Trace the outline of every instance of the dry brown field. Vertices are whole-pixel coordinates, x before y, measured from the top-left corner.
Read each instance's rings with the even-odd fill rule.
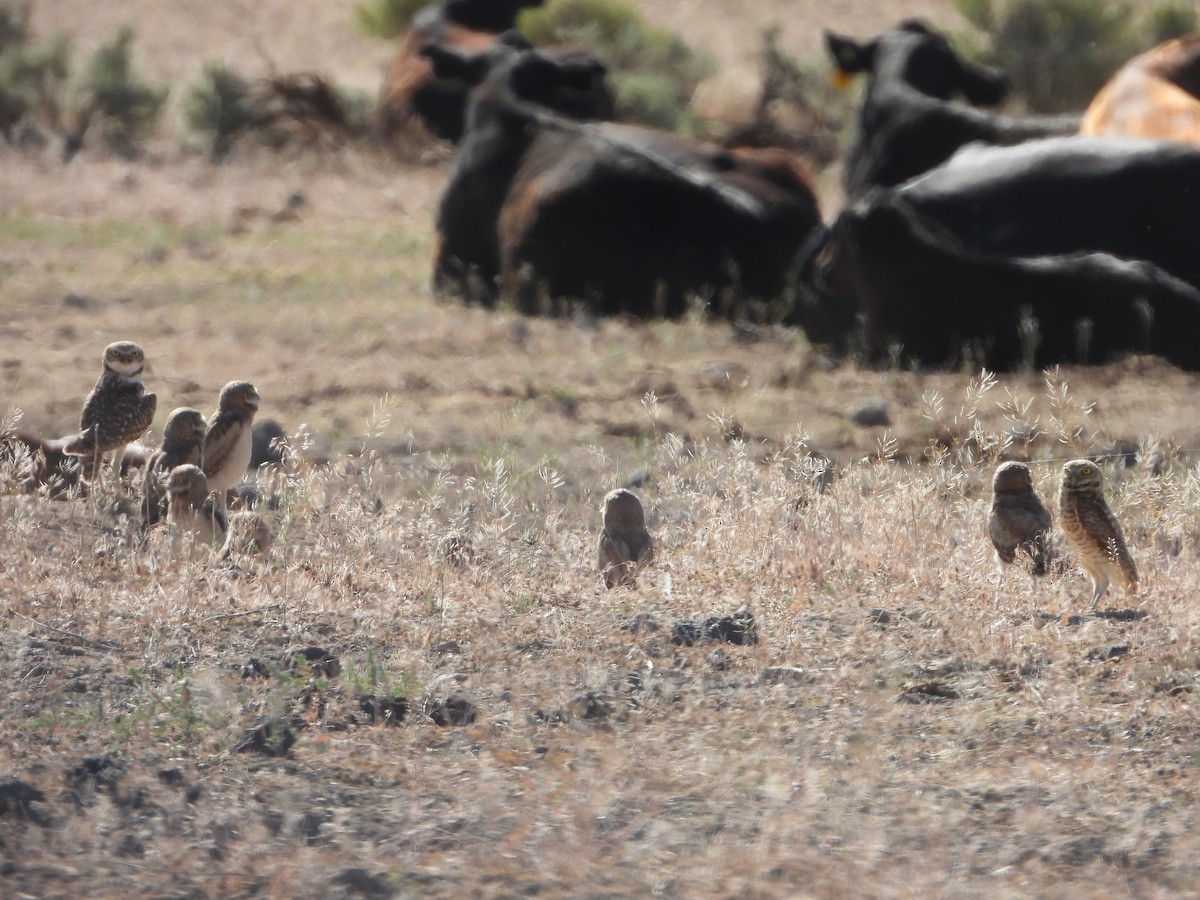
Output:
[[[428,290],[433,217],[446,159],[409,167],[367,152],[241,153],[218,167],[165,142],[133,163],[85,153],[70,163],[0,149],[0,417],[52,435],[72,431],[108,341],[136,339],[148,352],[147,387],[159,396],[152,442],[174,406],[211,410],[225,381],[251,379],[291,442],[286,469],[260,480],[277,541],[265,558],[228,561],[140,545],[105,501],[56,501],[22,493],[0,473],[0,895],[8,897],[729,897],[1179,897],[1200,895],[1200,729],[1197,725],[1200,528],[1198,378],[1151,359],[994,378],[977,371],[930,373],[833,365],[790,329],[689,320],[672,323],[530,319],[437,301]],[[55,2],[35,5],[38,30],[68,29],[85,49],[126,19],[137,23],[139,68],[175,85],[219,55],[245,67],[314,68],[370,90],[388,53],[351,30],[348,3]],[[1113,589],[1093,613],[1088,583],[1056,534],[1057,562],[1043,580],[996,564],[984,527],[996,459],[1031,458],[1037,490],[1051,503],[1063,461],[1085,454],[1104,459],[1107,492],[1145,582],[1139,597]],[[762,22],[778,17],[788,46],[811,53],[825,24],[868,35],[913,12],[953,24],[949,2],[646,0],[645,16],[713,50],[724,68],[750,64]],[[633,588],[605,589],[594,568],[600,498],[627,482],[643,497],[658,553]],[[756,640],[722,641],[705,633],[706,619],[751,615]],[[295,220],[272,219],[295,191],[307,199]]]

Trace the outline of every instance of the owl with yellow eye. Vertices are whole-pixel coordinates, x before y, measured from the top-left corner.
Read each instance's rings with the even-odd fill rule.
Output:
[[[1120,525],[1104,498],[1102,473],[1098,465],[1086,458],[1067,462],[1063,469],[1059,499],[1058,518],[1071,549],[1093,582],[1093,609],[1097,606],[1111,582],[1116,581],[1128,593],[1137,594],[1140,582],[1135,564],[1126,545]]]

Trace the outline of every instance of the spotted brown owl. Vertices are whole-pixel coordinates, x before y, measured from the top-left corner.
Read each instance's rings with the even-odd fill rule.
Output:
[[[145,392],[142,377],[145,361],[144,351],[138,344],[127,341],[110,343],[105,349],[102,374],[84,403],[80,423],[81,433],[68,440],[63,450],[70,455],[84,457],[87,462],[85,477],[90,481],[97,474],[103,455],[112,451],[112,461],[115,472],[126,445],[138,440],[151,425],[156,409],[156,394]]]
[[[203,455],[203,468],[211,491],[217,494],[218,507],[224,508],[226,491],[243,478],[251,459],[253,444],[252,426],[254,417],[259,407],[260,395],[253,385],[245,380],[227,383],[220,392],[217,411],[209,420]]]
[[[645,526],[644,512],[641,502],[633,492],[623,488],[611,491],[604,497],[602,527],[597,544],[598,566],[608,588],[635,582],[636,571],[653,559],[653,542]]]
[[[166,489],[168,500],[167,520],[179,533],[191,533],[196,543],[211,545],[222,541],[227,530],[227,522],[224,512],[215,507],[210,496],[208,481],[200,467],[193,464],[185,464],[172,469],[166,479]]]
[[[1005,563],[1012,564],[1020,557],[1029,561],[1031,573],[1039,576],[1046,574],[1049,557],[1049,544],[1048,535],[1051,525],[1051,515],[1035,492],[1029,467],[1023,462],[1009,461],[1000,465],[993,476],[993,499],[988,520],[988,532],[1000,560]]]
[[[164,427],[162,444],[149,458],[143,477],[142,526],[144,530],[154,525],[167,514],[167,492],[165,483],[171,471],[179,466],[190,464],[196,466],[201,466],[207,425],[203,415],[197,410],[181,406],[170,413]]]
[[[1127,547],[1118,521],[1107,505],[1103,493],[1103,475],[1098,465],[1087,459],[1078,459],[1066,463],[1063,469],[1058,512],[1059,521],[1070,547],[1093,582],[1093,608],[1099,603],[1111,581],[1116,581],[1128,593],[1137,593],[1139,586],[1137,569]]]

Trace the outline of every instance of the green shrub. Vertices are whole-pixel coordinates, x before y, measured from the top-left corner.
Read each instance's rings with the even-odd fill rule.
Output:
[[[357,5],[352,12],[356,28],[364,36],[390,40],[406,30],[414,15],[425,6],[430,5],[431,0],[370,0]]]
[[[130,149],[153,129],[168,93],[167,87],[138,80],[133,74],[130,53],[135,36],[134,28],[126,25],[121,27],[112,41],[99,47],[85,67],[81,82],[86,114],[98,117],[100,128],[111,147],[124,150]]]
[[[1154,7],[1147,16],[1148,33],[1152,43],[1156,44],[1186,35],[1200,29],[1200,16],[1190,2],[1169,2]]]
[[[518,22],[520,30],[536,45],[571,44],[586,48],[609,66],[619,118],[667,128],[678,128],[685,122],[689,103],[697,85],[714,70],[710,58],[694,51],[676,34],[648,26],[634,8],[618,0],[550,0],[544,7],[523,11]]]
[[[983,54],[986,61],[1005,70],[1013,79],[1016,90],[1030,109],[1047,113],[1083,109],[1112,73],[1130,58],[1169,37],[1191,30],[1196,25],[1196,13],[1176,0],[1147,9],[1132,0],[954,0],[959,11],[972,24],[988,34],[991,48]]]
[[[210,158],[219,161],[226,156],[239,136],[254,124],[254,117],[248,82],[222,63],[211,63],[205,67],[199,84],[192,88],[185,99],[183,111],[187,127],[201,136],[207,142]]]

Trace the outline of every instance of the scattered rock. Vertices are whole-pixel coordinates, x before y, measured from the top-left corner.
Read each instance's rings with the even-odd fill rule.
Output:
[[[705,634],[709,639],[739,645],[746,645],[757,644],[758,639],[755,621],[751,613],[746,610],[742,610],[731,616],[718,618],[714,617],[707,619],[705,625]]]
[[[901,688],[901,692],[897,699],[901,702],[916,703],[946,701],[958,699],[960,695],[956,690],[943,681],[937,680],[924,680],[926,681],[908,682]]]
[[[44,802],[45,797],[42,791],[33,786],[19,780],[11,780],[4,782],[0,782],[0,818],[11,814],[18,819],[35,822],[42,825],[45,819],[29,804]]]
[[[707,664],[715,671],[722,672],[726,670],[732,665],[733,659],[729,654],[722,649],[718,647],[711,652],[706,660]]]
[[[650,613],[641,612],[635,615],[624,624],[623,629],[635,635],[653,633],[659,631],[659,626],[657,622]]]
[[[449,640],[438,644],[430,648],[430,652],[441,655],[453,655],[462,653],[462,646],[457,640]]]
[[[757,682],[761,685],[792,684],[811,684],[814,680],[814,676],[802,668],[791,666],[773,666],[763,669]]]
[[[182,771],[178,768],[169,768],[160,770],[156,773],[159,780],[167,786],[176,787],[181,787],[184,783],[184,776]]]
[[[703,638],[703,632],[698,624],[690,620],[681,620],[673,624],[671,637],[672,643],[678,646],[692,647]]]
[[[887,403],[883,401],[870,401],[859,406],[851,412],[850,417],[855,424],[865,427],[886,427],[892,424]]]
[[[639,469],[630,474],[623,486],[627,489],[635,490],[645,487],[652,479],[651,473],[647,470],[643,469]]]
[[[396,890],[385,873],[374,874],[363,868],[353,867],[344,869],[331,879],[331,886],[342,891],[347,896],[355,896],[383,900],[395,896]]]
[[[312,675],[317,677],[334,678],[341,674],[341,668],[340,661],[326,649],[314,646],[293,650],[284,655],[284,666],[286,670],[294,674],[303,674],[303,669],[306,664],[311,670]]]
[[[891,623],[893,619],[892,613],[886,610],[878,608],[872,608],[868,610],[868,621],[874,624],[883,625],[887,625]]]
[[[231,749],[233,753],[253,752],[272,757],[280,757],[287,754],[296,741],[295,731],[279,717],[264,717],[244,733]]]
[[[587,720],[605,720],[610,716],[612,709],[611,705],[595,693],[590,691],[571,699],[566,708],[571,718]]]
[[[241,677],[245,679],[247,678],[266,679],[270,678],[271,674],[269,667],[256,657],[251,657],[241,668]]]
[[[1130,652],[1130,644],[1128,642],[1111,645],[1105,648],[1094,648],[1087,653],[1085,657],[1085,661],[1104,661],[1121,658]]]
[[[423,706],[423,713],[439,727],[471,725],[476,721],[478,714],[476,706],[469,700],[461,695],[453,695],[447,698],[427,698]]]
[[[79,799],[103,789],[115,790],[121,773],[120,768],[111,756],[87,757],[79,764],[69,768],[65,774],[68,789]]]
[[[382,697],[371,695],[360,695],[359,700],[359,707],[369,718],[370,724],[380,724],[397,725],[401,724],[407,715],[409,708],[408,700],[403,697]]]
[[[305,838],[307,843],[311,845],[318,843],[321,827],[333,820],[332,814],[324,810],[311,810],[300,816],[296,823],[296,833]]]

